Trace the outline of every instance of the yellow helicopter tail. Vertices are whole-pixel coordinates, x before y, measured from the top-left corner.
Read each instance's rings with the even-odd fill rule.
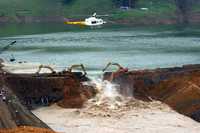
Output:
[[[84,21],[77,21],[71,22],[69,21],[65,21],[64,24],[73,25],[86,25]]]

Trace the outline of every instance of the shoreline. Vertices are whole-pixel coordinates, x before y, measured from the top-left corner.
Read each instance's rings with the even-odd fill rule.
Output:
[[[147,16],[135,18],[131,17],[127,19],[128,18],[121,18],[115,19],[111,17],[111,23],[115,24],[130,25],[171,25],[178,24],[182,23],[182,19],[184,19],[180,16],[176,16],[176,14],[172,14],[171,16],[165,16],[167,15],[161,16]],[[0,16],[0,24],[13,23],[26,23],[24,24],[33,23],[43,23],[45,22],[56,23],[60,22],[58,23],[64,22],[65,17],[63,16],[13,16],[15,17],[7,16]],[[191,13],[188,19],[188,23],[191,24],[196,24],[200,23],[200,12],[194,12],[196,13]],[[69,18],[68,19],[73,21],[78,20],[82,20],[79,18],[80,19],[75,19]]]

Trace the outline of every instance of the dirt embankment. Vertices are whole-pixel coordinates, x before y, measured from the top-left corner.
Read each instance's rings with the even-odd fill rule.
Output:
[[[43,122],[32,113],[25,107],[21,104],[19,100],[14,93],[10,89],[5,86],[4,81],[2,76],[2,72],[0,69],[0,133],[37,133],[52,133],[53,131]],[[20,127],[22,126],[30,126],[28,127]]]
[[[12,133],[13,132],[18,132],[22,133],[24,132],[37,133],[35,132],[42,133],[47,133],[53,132],[48,126],[28,110],[34,106],[40,106],[44,106],[44,103],[48,105],[52,103],[59,102],[59,105],[65,108],[69,108],[82,107],[83,103],[89,98],[95,95],[94,88],[88,86],[82,85],[81,80],[86,80],[86,77],[79,73],[74,73],[66,71],[56,73],[55,72],[48,74],[12,74],[5,71],[0,68],[0,125],[0,129],[2,129],[6,128],[8,130],[1,130],[0,133],[8,132]],[[52,98],[59,98],[53,101]],[[20,127],[22,126],[31,126],[29,127]],[[37,101],[39,105],[36,105]],[[40,128],[34,128],[38,126]]]
[[[190,65],[186,66],[173,68],[160,69],[150,70],[132,71],[124,74],[122,74],[117,77],[115,77],[114,82],[120,84],[121,92],[122,94],[126,95],[132,93],[133,96],[137,98],[142,100],[149,101],[152,99],[159,100],[167,104],[180,113],[191,117],[198,121],[200,121],[200,65]],[[111,73],[106,73],[104,76],[105,80],[106,78]]]
[[[84,102],[88,99],[94,96],[96,92],[94,88],[89,86],[83,85],[81,79],[76,76],[81,74],[77,73],[75,73],[69,72],[65,71],[67,72],[54,73],[44,74],[9,74],[11,73],[4,74],[4,79],[6,86],[7,86],[13,90],[16,95],[20,100],[22,104],[30,108],[31,109],[40,106],[45,106],[58,102],[59,105],[65,108],[78,108],[82,107]],[[86,80],[86,77],[83,79],[82,80]]]
[[[42,128],[30,127],[26,126],[22,126],[20,127],[9,129],[0,129],[0,133],[56,133],[54,131],[47,129]]]

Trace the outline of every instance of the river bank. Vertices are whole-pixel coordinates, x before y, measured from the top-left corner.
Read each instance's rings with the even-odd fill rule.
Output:
[[[182,18],[183,19],[181,15],[178,15],[174,13],[175,14],[168,14],[158,15],[160,16],[150,14],[148,17],[148,15],[142,16],[136,17],[138,16],[132,17],[134,16],[126,17],[112,17],[111,15],[110,20],[108,17],[108,24],[114,24],[133,25],[167,25],[171,24],[171,25],[179,23],[181,23],[183,22]],[[65,16],[22,16],[24,15],[20,16],[20,15],[18,16],[11,17],[7,16],[0,16],[0,23],[4,24],[5,23],[42,23],[46,22],[53,23],[63,23],[65,19],[66,18],[70,20],[76,20],[78,19],[63,17]],[[198,24],[200,21],[200,12],[192,12],[188,17],[188,22],[191,24]],[[79,18],[78,20],[83,20]]]

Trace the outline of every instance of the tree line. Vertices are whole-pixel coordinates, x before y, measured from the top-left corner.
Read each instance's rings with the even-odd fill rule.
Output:
[[[124,6],[132,8],[135,8],[136,6],[136,4],[138,0],[112,0],[112,2],[113,2],[115,6],[119,7]]]
[[[177,15],[180,16],[181,16],[181,18],[184,23],[187,23],[188,21],[188,17],[194,4],[200,4],[200,0],[169,0],[167,1],[172,2],[176,5]],[[137,3],[141,0],[112,0],[113,4],[117,7],[118,7],[118,8],[123,6],[126,7],[133,8],[137,8]],[[75,0],[62,0],[63,5],[64,4],[68,4],[73,1]]]
[[[188,23],[189,21],[189,19],[190,13],[194,4],[199,4],[200,0],[174,0],[176,5],[177,12],[180,19],[179,21],[184,23]]]
[[[198,4],[200,4],[200,0],[167,0],[170,2],[174,3],[176,7],[177,14],[180,18],[181,19],[180,22],[187,23],[188,23],[189,19],[189,16],[192,9],[193,5]],[[119,7],[123,6],[127,6],[131,8],[137,8],[137,2],[141,1],[139,0],[112,0],[115,5],[115,6]]]
[[[68,4],[74,0],[62,0],[62,4],[65,4],[63,5]]]

